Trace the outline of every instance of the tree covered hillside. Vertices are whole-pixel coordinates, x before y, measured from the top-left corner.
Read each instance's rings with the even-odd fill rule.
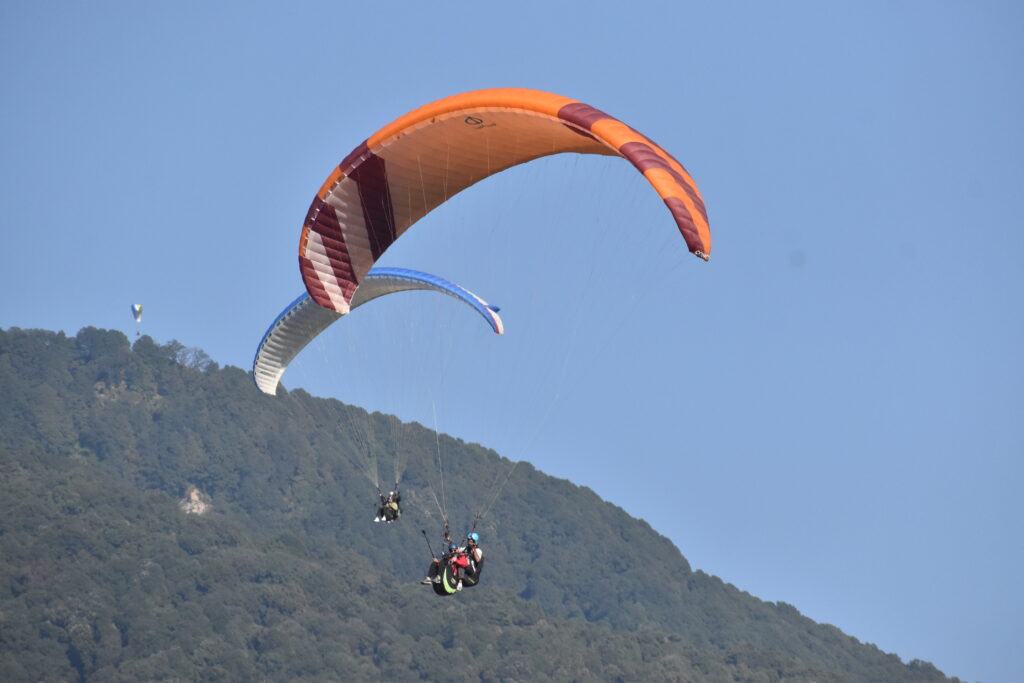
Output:
[[[670,541],[588,490],[501,457],[492,451],[378,414],[295,390],[274,398],[260,394],[242,369],[220,368],[199,351],[142,337],[132,346],[122,333],[86,328],[73,338],[46,331],[0,330],[0,680],[315,679],[842,681],[949,681],[930,664],[901,660],[803,616],[790,605],[764,602],[690,566]],[[441,521],[430,491],[438,450],[443,454],[452,525],[468,525],[480,503],[450,492],[480,490],[499,493],[479,528],[489,558],[481,585],[450,599],[417,584],[430,560],[420,529],[427,529],[435,546]],[[372,524],[376,494],[365,475],[368,453],[387,464],[399,450],[408,464],[403,483],[407,514],[395,525]],[[180,501],[188,496],[209,506],[203,515],[187,514]],[[662,561],[641,563],[633,548],[640,546]]]

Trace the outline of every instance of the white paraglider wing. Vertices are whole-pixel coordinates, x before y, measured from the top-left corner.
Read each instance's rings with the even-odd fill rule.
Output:
[[[303,348],[343,315],[314,302],[305,292],[290,304],[272,323],[261,340],[254,359],[253,374],[257,387],[266,394],[275,395],[281,377],[291,362]],[[356,289],[350,305],[350,310],[381,296],[403,291],[416,290],[436,291],[450,296],[477,310],[497,334],[503,334],[503,324],[496,307],[492,306],[472,292],[442,278],[413,270],[394,268],[373,269]]]

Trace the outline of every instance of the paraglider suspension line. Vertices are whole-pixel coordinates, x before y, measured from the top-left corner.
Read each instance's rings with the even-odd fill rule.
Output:
[[[510,469],[504,480],[495,492],[487,506],[476,513],[472,526],[471,532],[476,530],[477,525],[490,510],[493,506],[501,492],[509,480],[513,472],[514,472],[520,461],[516,461]]]
[[[444,477],[439,436],[437,428],[436,402],[432,402],[434,422],[435,442],[439,475],[439,479],[441,491],[441,505],[442,516],[446,523],[448,518],[446,511],[447,508]]]

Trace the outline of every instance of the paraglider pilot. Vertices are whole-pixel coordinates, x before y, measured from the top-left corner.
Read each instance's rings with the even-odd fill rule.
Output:
[[[484,555],[482,550],[479,546],[479,535],[474,532],[468,533],[466,544],[466,553],[468,564],[465,569],[461,578],[465,580],[466,584],[470,586],[477,585],[484,562]]]
[[[428,575],[421,583],[427,585],[434,583],[440,583],[442,573],[446,564],[450,564],[457,580],[456,591],[462,591],[463,585],[472,586],[478,584],[484,561],[484,555],[482,550],[479,546],[479,535],[472,531],[467,537],[465,547],[460,547],[456,542],[449,542],[448,551],[441,559],[434,558],[428,571]]]
[[[441,574],[444,570],[446,564],[451,563],[457,566],[460,559],[463,561],[461,566],[465,567],[468,562],[464,553],[461,553],[458,544],[453,541],[448,544],[447,552],[439,559],[435,557],[432,562],[428,571],[428,575],[421,583],[425,585],[441,582]]]
[[[401,515],[401,511],[400,507],[401,497],[399,491],[396,489],[389,492],[386,497],[383,493],[380,493],[380,498],[381,504],[377,512],[374,522],[379,522],[383,521],[389,524],[399,519]]]

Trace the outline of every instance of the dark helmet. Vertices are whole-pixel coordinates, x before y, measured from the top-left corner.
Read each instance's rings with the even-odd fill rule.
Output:
[[[449,547],[449,550],[453,551],[458,549],[458,544],[454,542],[451,542],[448,547]]]

